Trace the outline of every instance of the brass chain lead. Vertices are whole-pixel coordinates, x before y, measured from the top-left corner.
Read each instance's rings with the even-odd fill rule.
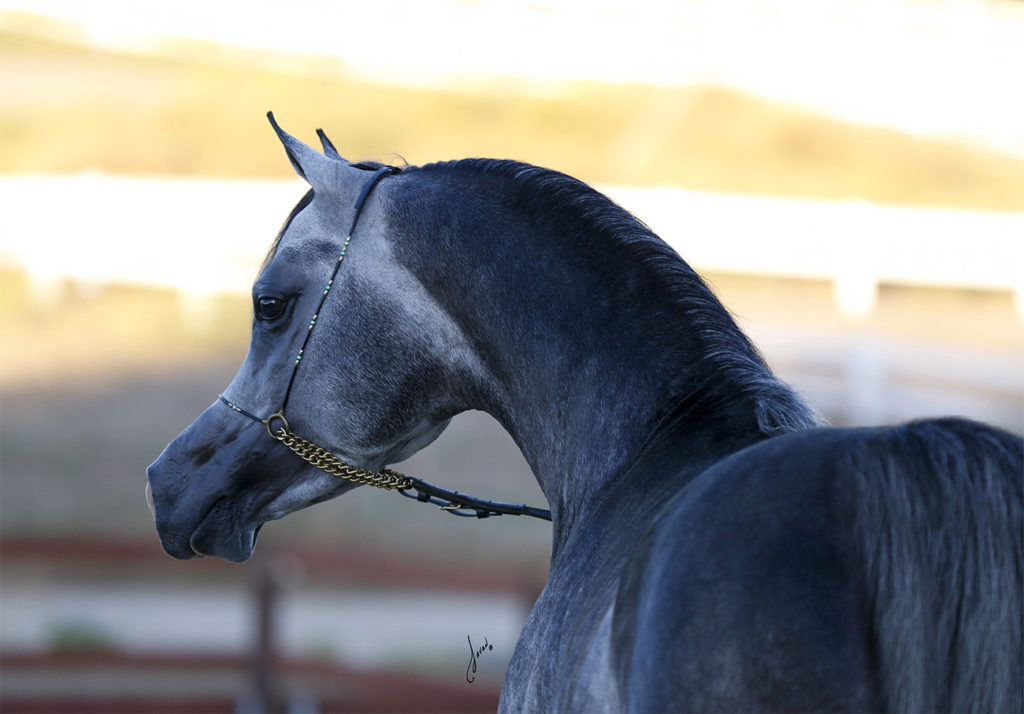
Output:
[[[386,490],[407,489],[413,485],[412,479],[405,475],[386,468],[379,472],[375,472],[351,465],[325,449],[287,430],[283,425],[272,435],[304,460],[315,467],[335,476],[358,484],[367,485]]]
[[[357,484],[368,485],[386,490],[407,489],[413,485],[413,480],[403,474],[386,468],[380,472],[374,472],[349,464],[329,451],[293,433],[282,409],[261,421],[271,437],[281,442],[309,464],[330,474]]]

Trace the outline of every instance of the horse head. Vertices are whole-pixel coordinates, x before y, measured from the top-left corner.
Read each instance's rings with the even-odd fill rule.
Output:
[[[159,536],[166,552],[177,558],[212,555],[240,563],[251,555],[261,524],[349,491],[354,485],[308,465],[274,440],[260,421],[286,407],[290,428],[354,465],[373,470],[408,457],[437,437],[460,407],[456,395],[469,380],[458,355],[468,354],[462,336],[413,276],[396,261],[388,241],[388,180],[366,196],[374,169],[344,160],[321,132],[323,154],[282,131],[270,117],[294,169],[311,187],[289,217],[252,288],[253,320],[249,353],[221,399],[211,405],[169,445],[146,472]],[[359,235],[349,244],[345,229],[350,225]]]

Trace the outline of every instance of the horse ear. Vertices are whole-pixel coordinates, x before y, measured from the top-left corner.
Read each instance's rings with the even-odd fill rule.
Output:
[[[272,112],[268,112],[267,116],[280,141],[282,142],[289,159],[297,173],[312,186],[316,188],[326,186],[334,174],[335,165],[333,160],[298,140],[281,129],[274,117]]]
[[[317,134],[321,141],[324,154],[330,158],[348,163],[350,163],[341,156],[325,133],[322,129],[317,129]]]

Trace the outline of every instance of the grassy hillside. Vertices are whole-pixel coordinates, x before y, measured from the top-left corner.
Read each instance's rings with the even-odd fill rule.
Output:
[[[392,151],[413,164],[469,156],[510,157],[557,168],[592,182],[677,185],[699,189],[813,197],[857,197],[875,201],[1024,211],[1024,162],[955,143],[917,138],[883,129],[848,124],[730,90],[718,88],[661,88],[580,83],[525,87],[511,80],[463,90],[423,89],[376,84],[348,75],[340,62],[256,55],[202,46],[178,47],[178,59],[123,54],[50,39],[9,26],[0,36],[0,147],[0,172],[65,172],[99,168],[104,171],[259,177],[286,175],[290,170],[263,117],[272,108],[285,126],[305,140],[314,141],[313,129],[322,125],[348,157],[393,159]]]

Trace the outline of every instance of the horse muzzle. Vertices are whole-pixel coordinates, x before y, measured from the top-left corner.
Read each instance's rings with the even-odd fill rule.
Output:
[[[147,502],[153,514],[161,545],[167,554],[178,559],[214,556],[233,562],[242,562],[251,556],[261,523],[250,517],[255,511],[250,497],[251,473],[260,466],[262,451],[260,445],[268,440],[264,429],[224,417],[220,408],[210,408],[166,447],[161,455],[147,469]]]

